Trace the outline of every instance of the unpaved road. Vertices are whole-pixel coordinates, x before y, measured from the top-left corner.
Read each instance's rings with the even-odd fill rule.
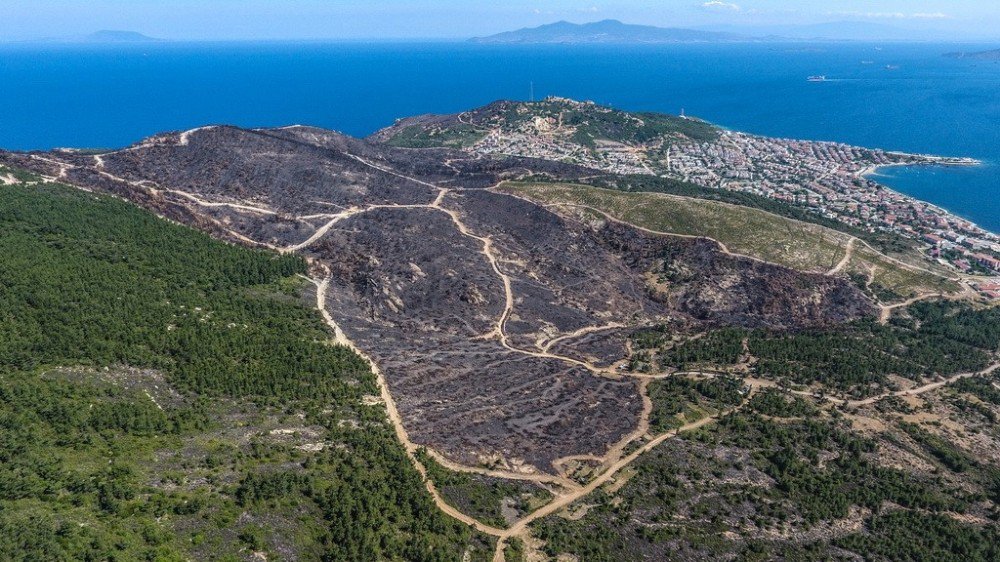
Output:
[[[961,373],[952,376],[944,380],[905,390],[888,392],[867,398],[858,400],[849,400],[833,397],[824,396],[822,398],[834,404],[852,407],[860,407],[873,404],[886,398],[893,397],[918,396],[925,393],[941,388],[962,379],[980,376],[986,376],[1000,368],[1000,363],[996,363],[981,371]],[[808,396],[815,396],[807,391],[793,391],[793,393]]]
[[[902,302],[889,305],[880,305],[879,323],[884,325],[887,324],[891,316],[892,311],[898,309],[907,307],[917,302],[933,298],[945,297],[946,295],[939,293],[930,293],[928,294],[919,295]]]
[[[848,242],[846,247],[845,254],[838,264],[837,264],[825,274],[829,276],[835,275],[841,272],[849,263],[853,255],[855,245],[858,238],[852,237]]]
[[[326,296],[328,284],[328,277],[320,281],[312,280],[316,287],[316,305],[327,323],[334,332],[337,343],[348,347],[362,358],[367,361],[376,380],[389,420],[393,427],[397,437],[404,447],[414,466],[423,477],[426,489],[431,495],[437,507],[453,518],[473,527],[486,534],[500,536],[506,531],[485,524],[459,511],[443,500],[432,482],[427,476],[426,470],[416,457],[418,446],[411,441],[405,428],[395,403],[383,375],[374,361],[350,341],[328,312],[326,306]]]

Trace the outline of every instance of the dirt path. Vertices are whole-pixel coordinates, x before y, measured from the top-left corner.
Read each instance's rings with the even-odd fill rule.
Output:
[[[464,223],[455,211],[443,207],[440,203],[446,191],[442,191],[442,195],[436,201],[437,205],[432,207],[447,214],[451,219],[460,233],[464,236],[472,238],[483,244],[481,252],[486,258],[494,271],[500,278],[504,288],[505,304],[493,331],[484,337],[497,336],[506,345],[505,323],[513,311],[514,303],[514,298],[511,278],[501,270],[498,259],[493,249],[493,240],[488,237],[483,237],[473,234]]]
[[[178,138],[178,146],[185,146],[189,145],[190,139],[194,134],[200,131],[206,130],[210,130],[216,128],[213,126],[207,126],[201,127],[182,132]]]
[[[480,467],[475,467],[454,462],[438,452],[425,446],[426,453],[439,464],[448,469],[453,471],[480,475],[503,479],[555,485],[567,489],[575,489],[580,488],[580,484],[570,479],[564,477],[540,473],[518,472],[506,470],[489,469]]]
[[[824,396],[823,399],[838,405],[843,405],[851,407],[860,407],[870,405],[889,397],[894,397],[917,396],[943,387],[962,379],[980,376],[986,376],[1000,368],[1000,363],[996,363],[981,371],[961,373],[952,376],[942,381],[926,384],[922,386],[905,390],[888,392],[867,398],[858,400],[850,400],[833,397],[828,397]],[[794,394],[809,396],[815,396],[807,391],[790,391]]]
[[[939,293],[929,293],[927,294],[919,295],[902,302],[889,305],[879,305],[880,310],[878,322],[883,325],[887,324],[891,316],[892,311],[898,309],[907,307],[917,302],[928,299],[945,297],[946,295]]]
[[[398,172],[389,167],[377,164],[359,156],[350,153],[345,151],[343,154],[348,157],[364,165],[387,174],[419,184],[424,186],[433,188],[438,190],[443,189],[439,186]]]
[[[858,238],[852,237],[848,242],[844,256],[835,266],[826,273],[826,275],[831,276],[838,274],[847,266],[853,256],[854,248]]]
[[[349,348],[368,363],[379,387],[382,401],[386,409],[388,418],[413,465],[422,476],[427,490],[438,508],[455,519],[473,527],[484,533],[495,536],[501,536],[506,530],[496,528],[485,524],[461,512],[450,505],[440,496],[432,481],[428,478],[426,469],[416,456],[418,446],[411,441],[408,435],[384,377],[374,361],[350,341],[328,312],[326,306],[326,296],[330,278],[325,277],[322,281],[311,280],[316,287],[316,305],[330,328],[334,331],[336,342]]]
[[[564,341],[573,339],[588,334],[614,329],[627,327],[623,324],[617,323],[611,323],[601,326],[590,326],[571,332],[560,335],[545,342],[540,348],[543,352],[547,352],[555,345]]]
[[[33,153],[30,158],[57,166],[59,169],[57,176],[51,177],[51,181],[62,181],[67,175],[69,170],[77,168],[77,166],[61,161],[43,157]]]
[[[212,202],[206,201],[193,194],[181,190],[171,189],[161,189],[162,192],[175,194],[190,200],[201,206],[212,208],[217,207],[233,208],[237,210],[272,216],[279,216],[279,213],[273,210],[261,207],[247,205],[243,204],[222,202]]]

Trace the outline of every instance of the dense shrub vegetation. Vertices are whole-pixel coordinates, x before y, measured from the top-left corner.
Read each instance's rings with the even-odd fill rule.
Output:
[[[841,327],[790,332],[723,329],[679,345],[660,341],[664,348],[659,359],[662,366],[684,369],[731,365],[740,357],[745,339],[749,354],[757,359],[755,369],[758,375],[790,383],[807,384],[817,382],[862,396],[876,393],[888,383],[888,376],[893,374],[912,379],[978,371],[990,365],[993,356],[1000,348],[1000,309],[976,309],[964,304],[945,302],[921,302],[907,309],[907,315],[894,317],[888,326],[883,326],[872,320],[863,320]],[[657,345],[656,341],[647,336],[641,340],[647,345]]]
[[[743,398],[741,391],[743,380],[735,377],[723,377],[704,379],[694,379],[678,376],[673,376],[665,379],[653,381],[648,388],[648,394],[653,403],[653,410],[650,416],[650,428],[654,433],[659,433],[682,426],[683,424],[740,404]]]
[[[767,388],[760,391],[750,402],[751,409],[763,415],[779,418],[809,417],[818,415],[819,410],[815,405],[799,396],[790,395],[780,390]]]
[[[944,513],[964,511],[970,504],[965,491],[951,488],[934,476],[920,477],[878,464],[875,440],[859,436],[830,419],[773,420],[752,412],[739,412],[677,441],[669,441],[633,465],[635,473],[614,497],[599,491],[584,501],[593,507],[579,521],[551,516],[532,526],[548,555],[573,554],[584,560],[662,559],[819,560],[837,559],[833,545],[878,560],[986,560],[995,555],[995,531],[956,521]],[[799,538],[798,532],[815,528],[822,537],[821,524],[848,518],[857,507],[872,511],[865,519],[864,531],[841,535],[832,544],[823,538]],[[806,411],[806,407],[792,400],[776,407],[777,392],[751,402],[751,406],[786,414]],[[779,530],[787,539],[762,540],[758,530]],[[906,540],[923,527],[928,532],[918,540]]]
[[[947,516],[901,511],[875,518],[869,525],[869,533],[852,535],[835,541],[835,545],[864,554],[869,559],[902,561],[959,560],[966,562],[986,562],[1000,559],[1000,535],[994,527],[978,528],[961,523]]]

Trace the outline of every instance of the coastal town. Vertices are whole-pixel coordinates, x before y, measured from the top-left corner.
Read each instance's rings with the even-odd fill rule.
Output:
[[[711,144],[673,143],[658,150],[664,157],[656,158],[657,150],[647,152],[652,158],[652,167],[662,175],[690,181],[699,185],[753,193],[808,208],[818,214],[870,232],[893,232],[925,244],[927,255],[964,273],[989,275],[1000,273],[1000,237],[941,208],[894,191],[869,178],[882,167],[923,165],[966,166],[979,164],[973,159],[916,155],[859,148],[842,144],[766,138],[725,131],[719,142]]]
[[[897,166],[972,166],[980,163],[973,159],[911,154],[855,147],[839,143],[776,139],[720,129],[717,139],[701,143],[675,135],[664,135],[650,142],[636,144],[597,140],[589,144],[581,143],[574,129],[563,124],[562,118],[538,116],[518,122],[514,128],[493,128],[471,148],[482,154],[503,154],[566,161],[615,174],[645,174],[686,181],[703,187],[751,193],[799,206],[817,214],[869,232],[892,232],[919,243],[927,258],[954,270],[957,276],[967,276],[972,286],[988,298],[1000,299],[1000,280],[988,280],[992,276],[1000,276],[1000,236],[941,208],[889,189],[875,180],[878,169]]]

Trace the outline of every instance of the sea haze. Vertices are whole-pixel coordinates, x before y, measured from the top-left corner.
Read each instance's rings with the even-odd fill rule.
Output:
[[[500,46],[457,43],[366,44],[270,43],[137,44],[133,45],[0,45],[0,146],[10,149],[45,149],[55,147],[120,147],[156,132],[220,123],[254,127],[304,123],[364,136],[400,117],[423,113],[461,111],[501,98],[526,99],[533,81],[536,96],[555,95],[596,101],[625,109],[688,113],[731,128],[767,135],[833,141],[898,150],[980,158],[986,166],[959,170],[885,170],[879,179],[892,187],[943,206],[997,232],[1000,228],[1000,63],[944,58],[956,45],[756,44],[628,46]],[[963,51],[988,50],[998,45],[961,45]],[[809,75],[827,75],[827,82],[806,82]]]

